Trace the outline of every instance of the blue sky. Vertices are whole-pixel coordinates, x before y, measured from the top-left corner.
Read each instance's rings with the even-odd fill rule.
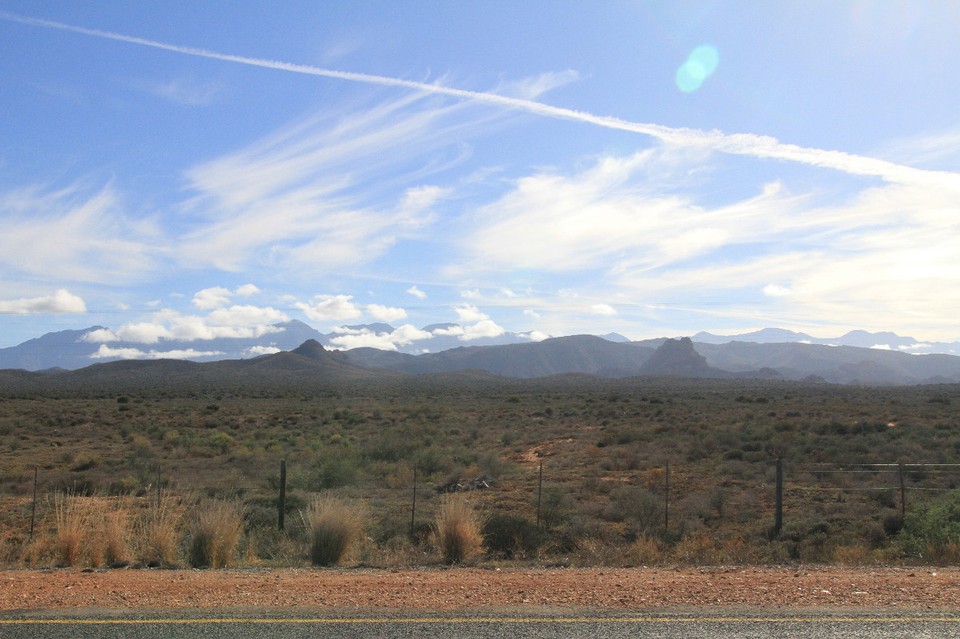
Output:
[[[960,77],[957,2],[576,2],[563,0],[516,2],[60,2],[0,0],[0,346],[11,346],[49,331],[104,325],[97,339],[140,343],[160,352],[168,339],[192,339],[263,334],[276,322],[298,318],[325,332],[337,326],[385,321],[400,329],[393,335],[356,335],[342,347],[370,344],[386,348],[426,338],[418,328],[443,321],[460,323],[464,342],[510,330],[540,337],[617,331],[632,338],[739,332],[773,325],[827,337],[858,328],[942,341],[960,339]]]

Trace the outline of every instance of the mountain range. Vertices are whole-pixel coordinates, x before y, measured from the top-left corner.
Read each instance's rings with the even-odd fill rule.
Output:
[[[110,352],[141,356],[144,361],[98,358],[100,345],[86,337],[102,327],[52,333],[0,351],[0,369],[17,369],[61,375],[61,371],[93,370],[100,379],[106,375],[155,374],[169,378],[214,378],[218,375],[285,378],[318,373],[317,362],[324,362],[323,375],[332,379],[355,379],[402,374],[447,373],[473,371],[514,378],[532,378],[575,373],[617,378],[648,375],[703,378],[738,378],[804,380],[845,384],[890,385],[960,382],[960,357],[948,353],[960,351],[960,344],[929,345],[891,333],[852,332],[837,339],[817,339],[804,334],[774,328],[731,337],[699,332],[691,338],[632,341],[615,334],[602,337],[582,335],[531,341],[530,335],[510,333],[465,344],[454,336],[456,325],[432,325],[421,330],[434,336],[416,343],[419,350],[429,346],[430,352],[413,353],[364,347],[341,351],[332,348],[343,335],[388,335],[395,330],[387,324],[352,326],[325,335],[298,320],[275,325],[276,331],[259,339],[221,339],[204,341],[201,352],[194,342],[164,342],[164,351],[143,351],[139,344],[112,343]],[[163,354],[178,350],[185,361],[174,361]],[[935,346],[947,353],[914,354]]]

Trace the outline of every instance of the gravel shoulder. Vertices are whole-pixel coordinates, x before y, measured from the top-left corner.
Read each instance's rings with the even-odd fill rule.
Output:
[[[957,611],[960,607],[960,568],[877,568],[801,567],[632,568],[628,569],[573,568],[437,568],[402,570],[334,569],[166,570],[108,570],[88,572],[72,569],[39,570],[21,569],[0,571],[0,610],[11,611],[91,608],[107,609],[293,607],[378,607],[443,610],[496,607],[579,607],[625,609],[689,606],[882,607]]]

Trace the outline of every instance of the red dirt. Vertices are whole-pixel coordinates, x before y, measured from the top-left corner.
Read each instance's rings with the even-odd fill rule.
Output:
[[[96,607],[113,609],[176,608],[301,607],[380,607],[445,610],[502,606],[584,607],[638,609],[672,606],[775,606],[779,607],[830,606],[898,607],[960,610],[960,568],[864,568],[802,567],[794,569],[758,567],[721,567],[717,568],[545,569],[518,569],[440,568],[417,570],[317,569],[264,569],[205,571],[183,570],[111,570],[84,572],[74,569],[0,571],[0,610],[35,610]]]

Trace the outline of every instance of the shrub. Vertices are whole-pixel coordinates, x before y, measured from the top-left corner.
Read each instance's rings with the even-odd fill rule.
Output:
[[[243,531],[243,516],[241,507],[235,502],[218,500],[204,500],[199,504],[197,513],[191,528],[191,542],[189,558],[191,566],[198,568],[202,567],[219,568],[232,565]]]
[[[561,525],[568,521],[570,514],[570,501],[566,494],[562,489],[556,487],[552,487],[543,491],[541,502],[541,514],[540,519],[546,531]]]
[[[462,495],[449,495],[444,498],[435,520],[435,529],[439,548],[444,559],[449,564],[464,563],[473,560],[482,553],[483,537],[481,533],[483,518]]]
[[[497,553],[508,559],[518,556],[526,556],[536,552],[544,540],[544,535],[533,522],[521,516],[500,513],[491,516],[484,524],[482,528],[483,532],[484,544],[491,552]]]
[[[919,505],[907,514],[900,536],[902,545],[907,554],[917,558],[938,563],[954,563],[960,555],[960,494],[950,493],[930,502]]]
[[[303,516],[308,535],[310,558],[314,566],[332,566],[341,562],[357,539],[362,529],[363,518],[357,504],[334,497],[323,497],[315,500]]]
[[[309,473],[307,489],[313,491],[319,491],[353,485],[358,481],[358,472],[359,460],[352,456],[339,453],[319,459]]]

